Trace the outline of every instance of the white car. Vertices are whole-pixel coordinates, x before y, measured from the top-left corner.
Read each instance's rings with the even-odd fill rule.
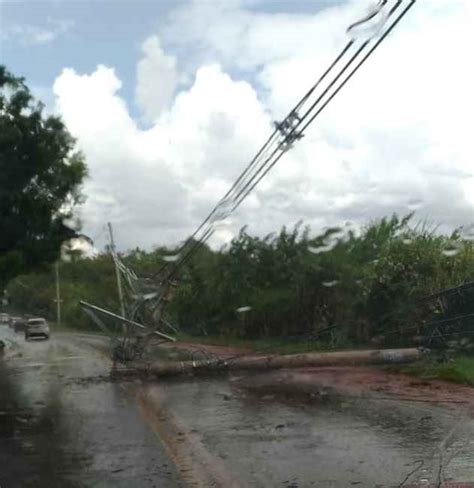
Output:
[[[32,337],[42,337],[49,340],[50,335],[50,331],[49,326],[47,322],[44,318],[32,318],[27,321],[25,328],[25,340],[29,340]]]
[[[1,313],[0,316],[0,325],[8,325],[10,321],[10,319],[9,315],[5,313]]]

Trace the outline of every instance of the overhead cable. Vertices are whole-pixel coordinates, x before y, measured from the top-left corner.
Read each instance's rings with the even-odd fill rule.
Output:
[[[253,190],[297,140],[301,139],[309,126],[319,115],[374,52],[398,24],[416,2],[416,0],[395,0],[379,27],[378,39],[374,41],[373,37],[363,40],[351,39],[325,71],[291,110],[283,121],[274,123],[275,129],[267,140],[226,193],[219,201],[186,242],[179,255],[179,259],[172,265],[165,279],[171,278],[214,233],[216,222],[223,221],[238,208]],[[347,30],[349,34],[355,28],[383,13],[389,1],[381,0],[373,11],[363,19],[350,25]],[[326,87],[318,94],[318,88],[345,58],[349,58],[327,83]],[[402,4],[407,4],[398,16],[394,15]],[[301,116],[300,114],[308,104],[309,106]]]

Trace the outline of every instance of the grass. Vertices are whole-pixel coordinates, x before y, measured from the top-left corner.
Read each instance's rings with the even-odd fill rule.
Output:
[[[401,371],[424,379],[439,379],[462,384],[474,385],[474,357],[458,355],[453,357],[447,361],[441,363],[437,362],[432,358],[427,358],[416,362],[406,366],[402,367]]]

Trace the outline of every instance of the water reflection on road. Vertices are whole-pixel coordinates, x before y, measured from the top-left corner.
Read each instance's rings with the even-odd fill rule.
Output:
[[[119,385],[104,381],[108,366],[100,356],[75,345],[73,341],[53,338],[49,341],[33,341],[25,343],[10,331],[2,328],[0,332],[5,341],[17,341],[20,347],[9,347],[11,355],[0,361],[0,487],[42,487],[46,488],[95,486],[99,487],[163,487],[180,486],[176,473],[155,435],[141,417],[134,402]]]

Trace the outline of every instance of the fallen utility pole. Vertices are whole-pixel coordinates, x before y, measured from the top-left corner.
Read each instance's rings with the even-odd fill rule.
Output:
[[[322,353],[305,353],[289,355],[249,356],[231,359],[168,362],[140,363],[129,363],[127,367],[114,370],[114,376],[126,376],[143,375],[151,378],[175,376],[186,374],[197,374],[215,370],[266,370],[288,368],[362,365],[392,363],[402,363],[411,362],[422,357],[423,352],[415,348],[399,349],[354,351]]]

